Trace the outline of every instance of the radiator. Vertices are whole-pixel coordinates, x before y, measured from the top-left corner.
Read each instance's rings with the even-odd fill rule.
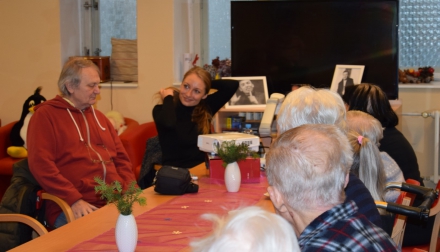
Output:
[[[433,151],[434,149],[433,162],[432,175],[428,178],[436,184],[439,180],[440,177],[439,172],[439,138],[440,116],[440,111],[438,110],[431,110],[433,111],[428,111],[420,113],[403,113],[400,115],[405,116],[420,116],[424,118],[430,118],[430,117],[434,119],[434,142]]]

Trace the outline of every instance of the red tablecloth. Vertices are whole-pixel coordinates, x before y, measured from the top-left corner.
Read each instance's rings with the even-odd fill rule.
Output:
[[[197,194],[187,194],[175,198],[166,203],[155,208],[136,217],[138,229],[138,242],[136,251],[179,251],[187,247],[192,240],[203,236],[207,234],[212,230],[212,223],[201,219],[200,215],[205,213],[226,214],[227,211],[250,205],[255,205],[263,196],[266,191],[267,185],[265,177],[261,177],[261,182],[257,184],[242,184],[238,193],[228,193],[223,183],[218,183],[208,178],[202,178],[201,182],[211,184],[209,189],[201,185]],[[90,240],[80,243],[68,251],[117,251],[115,240],[115,233],[114,228]]]

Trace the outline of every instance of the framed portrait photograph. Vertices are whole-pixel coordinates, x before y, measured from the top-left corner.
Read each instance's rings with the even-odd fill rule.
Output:
[[[361,83],[362,78],[365,66],[363,65],[336,65],[336,66],[333,78],[331,85],[330,90],[338,93],[342,96],[343,95],[345,91],[345,87],[350,86],[357,85]]]
[[[268,99],[268,93],[266,77],[264,76],[257,76],[253,77],[224,77],[221,79],[231,79],[239,81],[239,85],[238,89],[231,99],[231,100],[226,103],[225,106],[226,109],[231,108],[250,108],[248,107],[257,108],[265,108],[266,103]]]

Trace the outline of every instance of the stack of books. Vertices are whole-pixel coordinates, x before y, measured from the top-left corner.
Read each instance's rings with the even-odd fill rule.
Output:
[[[227,118],[226,119],[226,127],[222,129],[222,132],[241,132],[243,123],[245,122],[245,117],[237,116],[231,116]]]

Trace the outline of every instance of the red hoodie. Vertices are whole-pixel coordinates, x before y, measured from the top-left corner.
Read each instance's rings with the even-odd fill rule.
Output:
[[[96,184],[93,177],[102,177],[108,183],[118,180],[126,188],[128,183],[136,179],[132,171],[132,165],[120,140],[112,125],[103,113],[90,107],[81,111],[71,105],[61,97],[57,95],[54,99],[42,103],[35,107],[35,112],[31,118],[27,134],[28,157],[30,169],[35,178],[44,190],[63,199],[70,205],[81,199],[98,207],[105,205],[105,201],[100,199],[100,195],[95,194],[94,188]],[[49,224],[53,224],[57,216],[61,213],[61,209],[53,202],[47,201],[46,214]]]

